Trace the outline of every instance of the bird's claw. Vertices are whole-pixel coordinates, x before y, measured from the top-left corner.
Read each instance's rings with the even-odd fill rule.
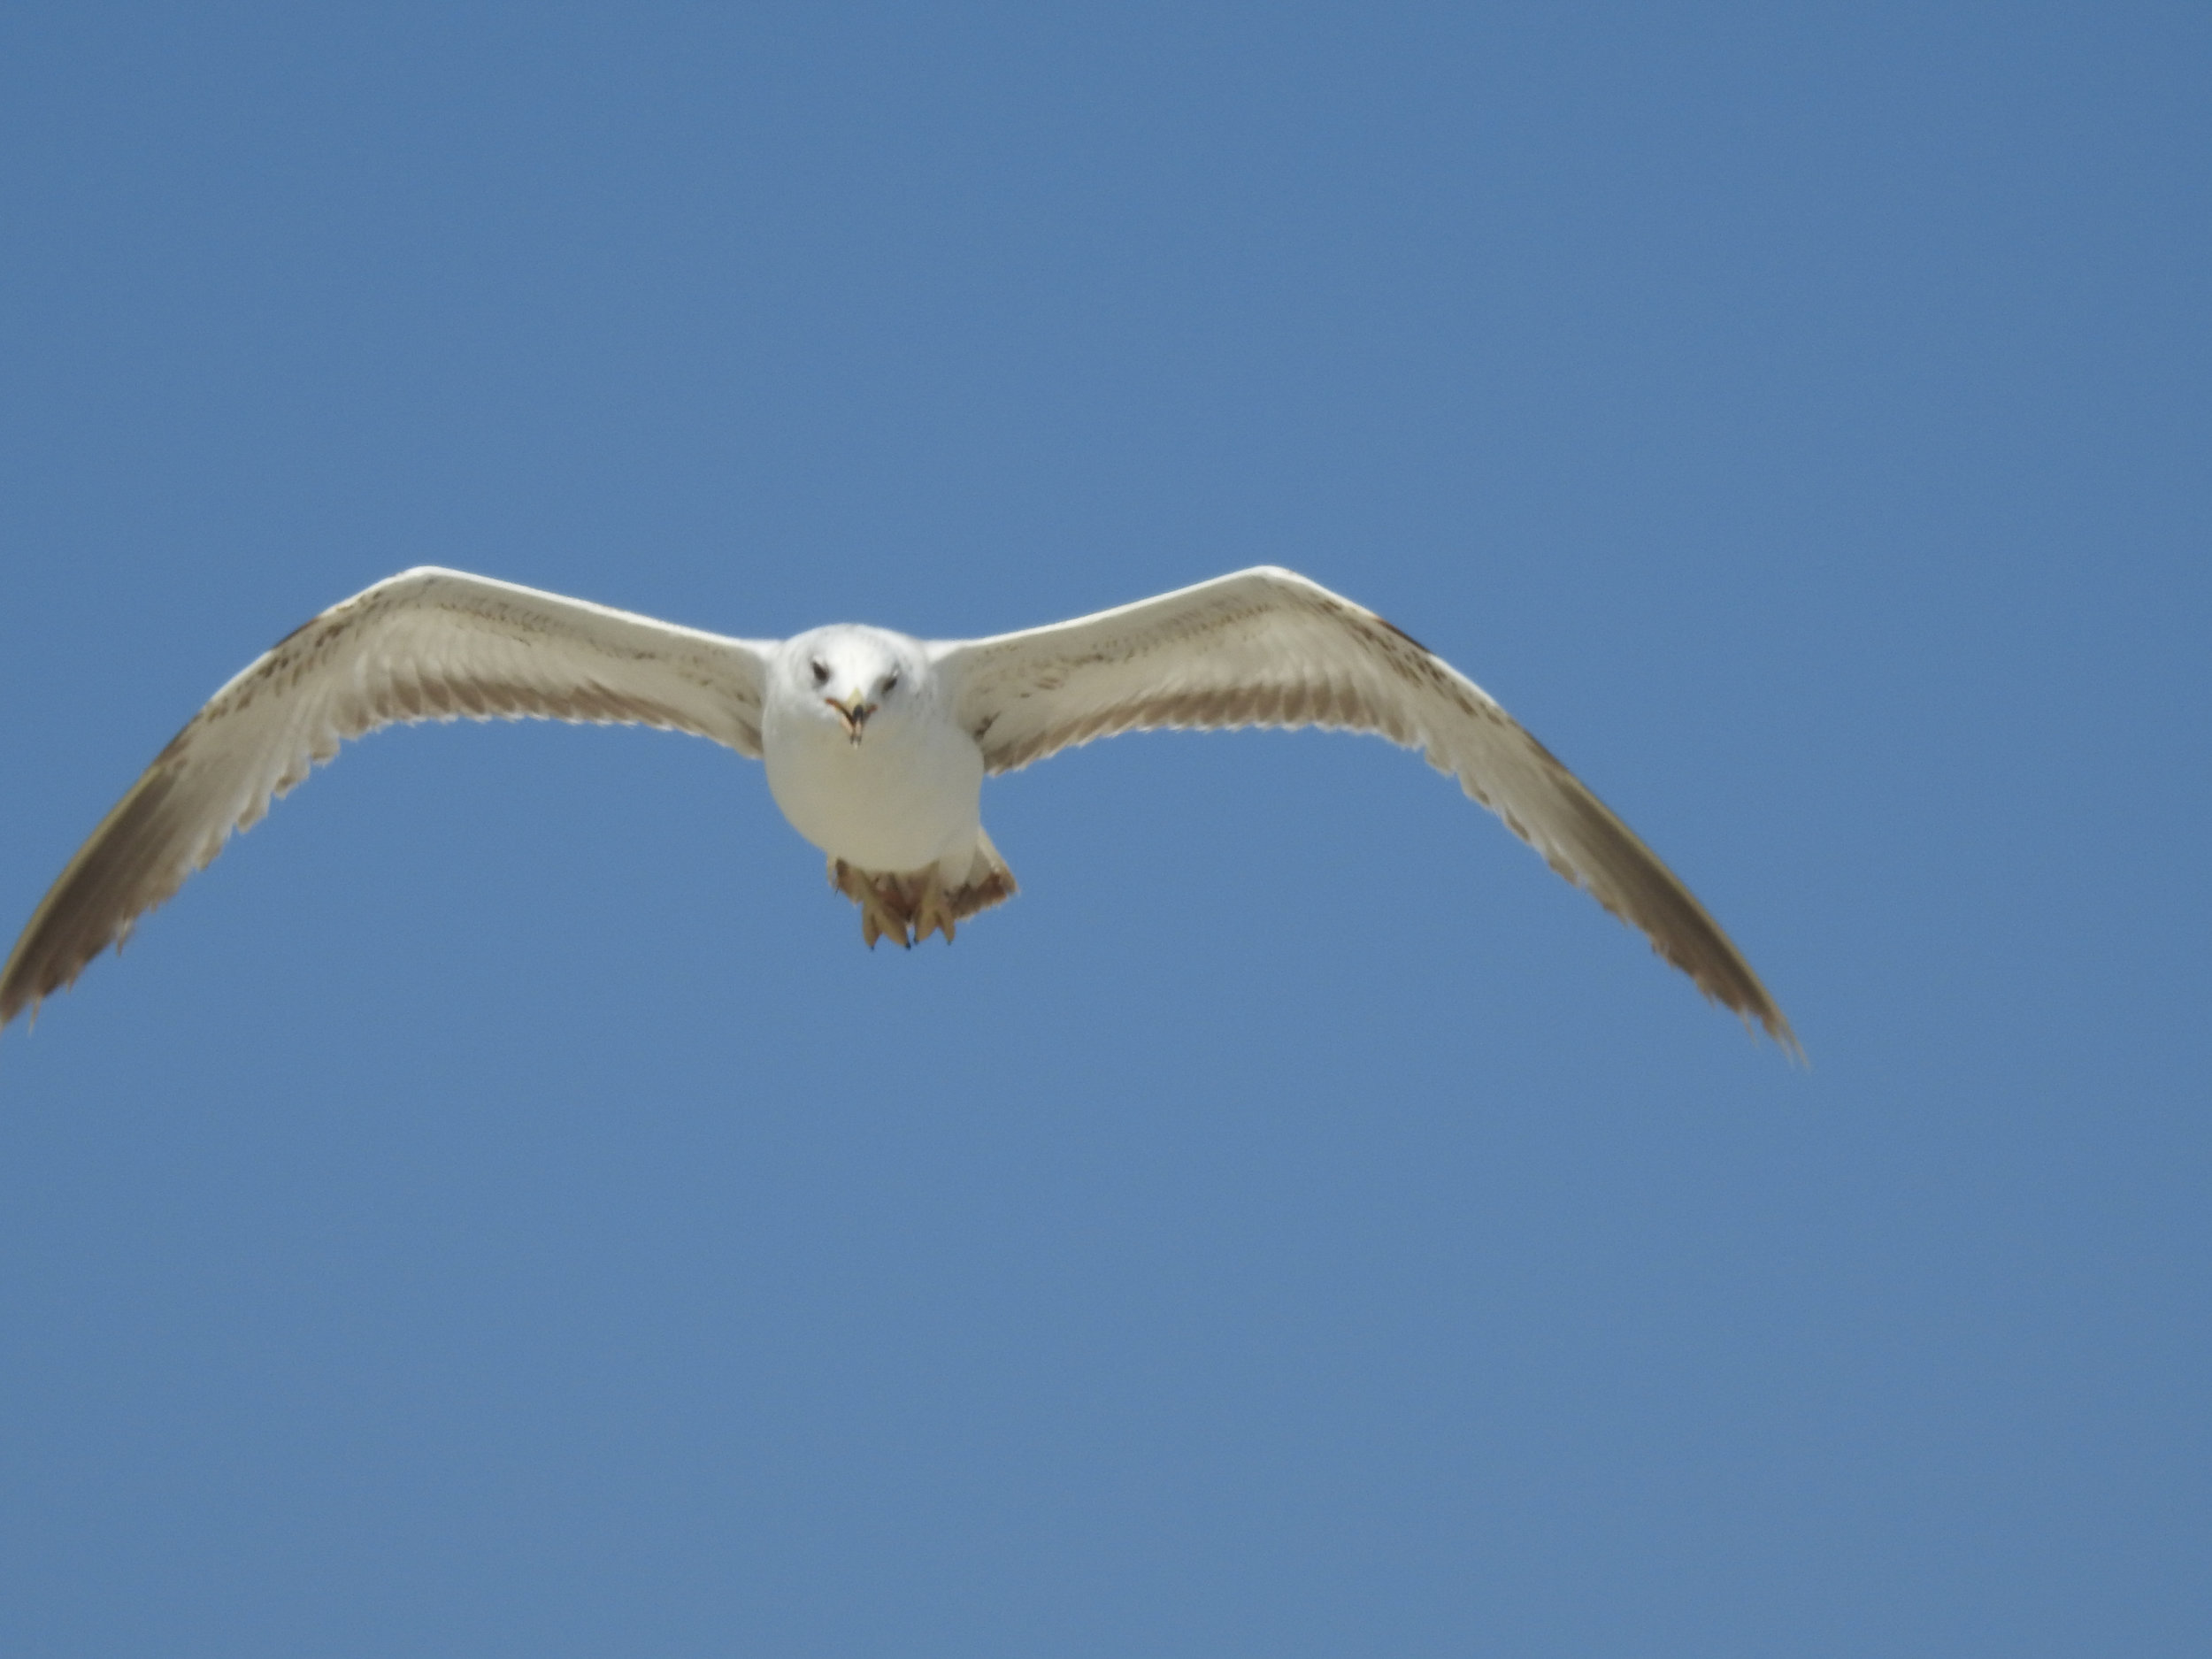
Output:
[[[941,931],[948,944],[953,942],[956,932],[956,922],[952,905],[948,900],[936,870],[933,867],[924,878],[922,887],[913,905],[914,941],[918,944],[934,931]]]
[[[833,884],[861,907],[864,943],[872,950],[879,938],[888,937],[903,949],[910,947],[907,917],[895,886],[888,894],[866,874],[838,860],[833,868]]]

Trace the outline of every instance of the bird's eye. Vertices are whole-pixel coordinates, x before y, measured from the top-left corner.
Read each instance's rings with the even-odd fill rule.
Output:
[[[830,672],[827,665],[819,659],[815,659],[810,664],[814,681],[818,686],[825,684],[828,680]]]
[[[881,693],[887,694],[895,687],[899,680],[899,674],[895,672],[886,677],[882,683]]]

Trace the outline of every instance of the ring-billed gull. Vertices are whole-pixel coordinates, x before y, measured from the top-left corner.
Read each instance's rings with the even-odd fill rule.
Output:
[[[860,907],[864,941],[918,941],[1014,895],[1015,879],[980,824],[981,780],[1078,744],[1133,729],[1317,726],[1372,733],[1422,751],[1568,878],[1639,929],[1704,992],[1797,1053],[1789,1024],[1737,949],[1694,898],[1631,830],[1473,682],[1383,618],[1292,572],[1263,566],[1063,624],[971,641],[926,641],[876,627],[838,624],[775,642],[725,637],[463,572],[423,567],[384,580],[305,623],[223,687],[155,760],[70,862],[30,921],[0,976],[0,1026],[75,977],[244,828],[347,740],[396,722],[495,718],[643,724],[695,733],[764,762],[771,792],[793,826],[827,855],[832,882]]]

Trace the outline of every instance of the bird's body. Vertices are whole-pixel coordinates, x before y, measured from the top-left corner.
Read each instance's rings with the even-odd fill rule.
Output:
[[[1262,567],[1064,624],[970,641],[925,641],[879,628],[839,624],[776,642],[731,639],[449,570],[413,570],[369,588],[296,630],[217,693],[104,820],[45,896],[0,975],[0,1025],[65,984],[290,787],[349,736],[413,720],[530,717],[658,726],[693,732],[764,762],[772,795],[793,826],[827,856],[832,882],[862,908],[864,939],[910,943],[1013,895],[1015,882],[980,821],[982,779],[1105,734],[1151,727],[1327,726],[1373,733],[1421,749],[1567,877],[1639,928],[1704,991],[1794,1050],[1787,1022],[1725,935],[1647,847],[1475,684],[1380,618],[1292,572]]]
[[[771,793],[792,826],[826,853],[872,872],[903,873],[964,856],[981,831],[980,791],[986,768],[980,747],[945,710],[924,642],[879,629],[850,626],[818,630],[786,644],[769,668],[762,730],[764,758]],[[880,694],[858,740],[828,703],[879,687],[887,672],[900,677],[889,694]],[[816,660],[839,664],[819,692],[807,684]]]
[[[981,827],[980,795],[986,764],[981,747],[958,720],[926,642],[879,628],[841,624],[795,637],[772,651],[764,680],[762,750],[771,793],[792,826],[829,856],[832,881],[862,906],[866,942],[889,933],[905,943],[910,925],[951,934],[958,918],[1012,895],[1012,879]]]

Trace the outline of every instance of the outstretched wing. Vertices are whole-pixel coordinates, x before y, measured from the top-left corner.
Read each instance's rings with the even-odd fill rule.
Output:
[[[251,827],[271,803],[335,754],[342,741],[389,725],[433,719],[543,718],[589,723],[634,723],[695,733],[757,758],[765,648],[463,572],[422,567],[389,579],[322,613],[283,640],[221,688],[163,751],[83,845],[40,905],[0,975],[0,1025],[76,978],[88,963],[214,857],[233,830]]]
[[[990,771],[1005,772],[1099,737],[1137,729],[1316,726],[1374,733],[1423,753],[1545,856],[1554,869],[1647,934],[1658,954],[1687,973],[1706,995],[1761,1025],[1788,1051],[1801,1053],[1786,1020],[1744,959],[1693,895],[1630,829],[1477,685],[1384,619],[1289,570],[1261,567],[1061,625],[933,648],[964,724],[979,743]]]

